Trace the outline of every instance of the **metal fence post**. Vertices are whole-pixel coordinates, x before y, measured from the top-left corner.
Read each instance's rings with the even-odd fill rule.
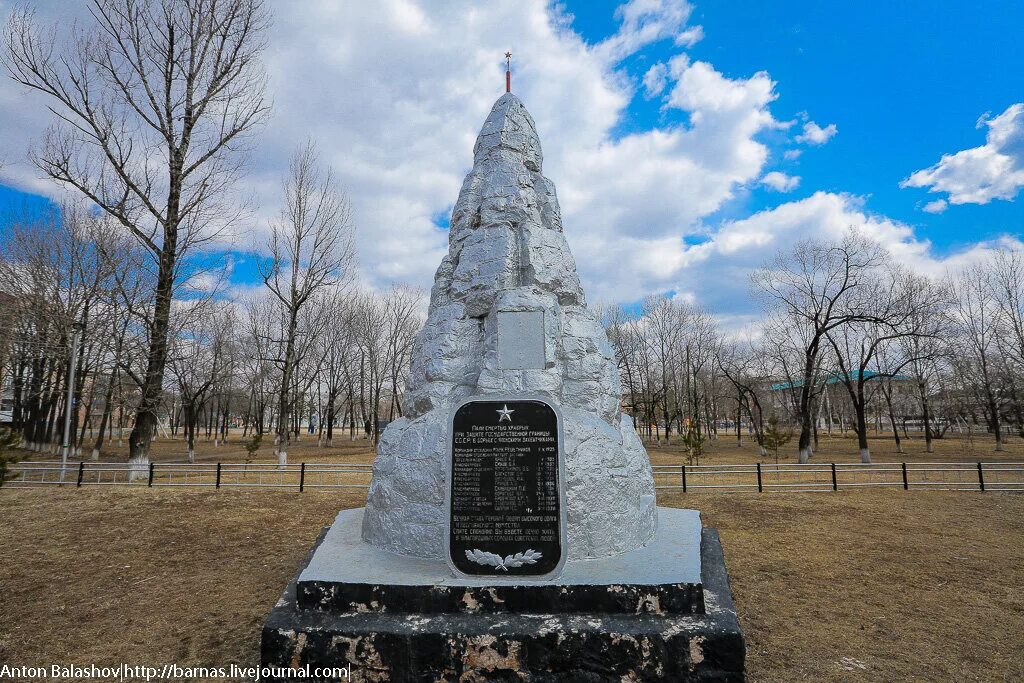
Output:
[[[221,479],[222,463],[218,461],[216,471],[216,481],[215,488],[220,488],[221,484]]]
[[[985,484],[982,465],[981,461],[977,461],[977,467],[979,483],[980,491],[985,492]]]
[[[831,467],[832,487],[833,491],[838,491],[838,486],[837,477],[836,464],[831,462]]]
[[[85,462],[81,460],[78,470],[78,475],[77,480],[76,487],[81,487],[82,485],[84,470]]]
[[[902,474],[903,486],[904,490],[908,490],[909,486],[907,466],[906,462],[901,463],[902,470]]]
[[[756,465],[757,471],[757,484],[759,493],[763,492],[762,479],[761,463],[759,461]]]
[[[151,462],[150,461],[149,466],[148,481],[147,486],[152,488],[153,484],[154,474],[155,463]]]
[[[686,464],[681,465],[682,480],[682,484],[683,492],[686,493],[687,491],[687,485]]]
[[[302,492],[304,491],[304,482],[306,467],[306,462],[302,462],[300,468],[300,474],[299,491]]]

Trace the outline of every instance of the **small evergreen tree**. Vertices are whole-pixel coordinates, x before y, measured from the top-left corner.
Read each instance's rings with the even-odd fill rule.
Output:
[[[763,431],[762,439],[762,443],[765,448],[773,452],[777,466],[779,463],[779,449],[791,440],[793,434],[791,430],[784,431],[780,429],[778,417],[773,413],[769,418],[766,426]]]
[[[21,461],[21,455],[13,450],[20,444],[21,438],[14,430],[5,428],[0,428],[0,486],[9,479],[8,466]]]
[[[708,437],[698,429],[693,421],[688,426],[686,432],[682,434],[681,441],[687,450],[688,458],[688,464],[693,465],[699,465],[701,456],[703,453],[703,447]]]
[[[262,442],[262,434],[257,433],[252,436],[252,438],[244,443],[247,454],[246,460],[246,464],[250,464],[254,458]]]

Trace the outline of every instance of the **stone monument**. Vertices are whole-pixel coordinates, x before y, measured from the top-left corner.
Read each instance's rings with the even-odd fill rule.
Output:
[[[448,251],[436,273],[427,320],[415,343],[403,417],[389,424],[378,446],[366,508],[342,511],[324,534],[264,626],[262,656],[264,664],[337,666],[349,663],[365,681],[609,680],[742,681],[744,645],[732,605],[717,533],[702,528],[697,511],[657,508],[649,459],[629,416],[622,413],[619,371],[604,329],[588,308],[563,231],[554,184],[542,174],[543,157],[533,119],[516,96],[507,91],[494,105],[473,148],[474,160],[451,216]]]

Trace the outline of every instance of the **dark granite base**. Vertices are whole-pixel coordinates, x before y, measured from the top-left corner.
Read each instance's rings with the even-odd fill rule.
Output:
[[[610,682],[614,681],[743,682],[745,648],[732,601],[720,543],[716,530],[704,528],[701,537],[701,584],[689,584],[702,598],[639,613],[618,611],[605,597],[588,610],[588,592],[583,589],[558,610],[555,603],[542,612],[543,600],[531,597],[530,590],[551,592],[551,585],[519,587],[512,593],[526,611],[516,611],[494,602],[468,613],[464,603],[452,610],[449,598],[430,597],[431,586],[374,586],[378,594],[391,595],[382,611],[379,603],[321,601],[302,609],[297,602],[297,580],[290,583],[263,627],[261,657],[263,665],[281,667],[352,665],[352,681],[463,681]],[[648,585],[651,595],[677,589]],[[391,612],[409,592],[406,609]],[[477,586],[469,596],[494,589]],[[304,590],[320,591],[326,587],[306,586]]]

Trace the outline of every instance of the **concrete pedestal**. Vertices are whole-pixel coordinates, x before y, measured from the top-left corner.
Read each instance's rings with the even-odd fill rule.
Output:
[[[657,535],[644,547],[612,558],[568,562],[558,580],[546,583],[456,579],[444,562],[395,555],[361,542],[362,509],[341,511],[333,525],[322,534],[295,581],[291,582],[263,628],[261,654],[263,665],[283,667],[352,665],[353,681],[743,681],[745,647],[734,610],[717,531],[702,528],[697,511],[660,508]]]

